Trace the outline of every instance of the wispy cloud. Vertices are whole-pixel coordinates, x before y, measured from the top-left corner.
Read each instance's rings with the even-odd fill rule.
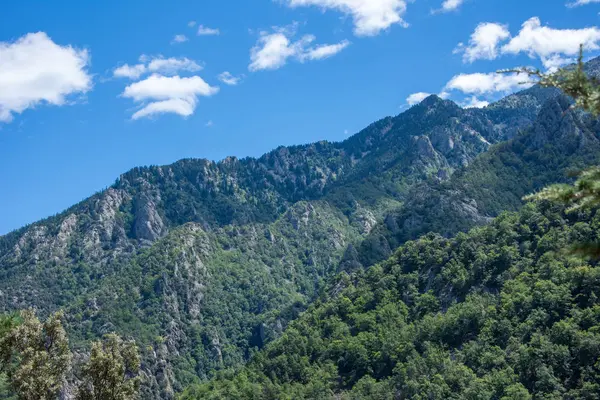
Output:
[[[337,54],[346,48],[351,44],[348,40],[344,40],[341,42],[336,44],[320,45],[313,48],[310,48],[300,55],[300,59],[303,61],[308,60],[318,60],[328,58]]]
[[[125,64],[124,65],[117,67],[113,70],[113,76],[119,78],[124,78],[137,79],[145,73],[147,69],[145,64],[141,64],[131,65]]]
[[[219,74],[218,79],[222,82],[228,85],[233,86],[237,85],[241,82],[242,78],[243,77],[237,77],[227,71],[223,72],[224,73]]]
[[[151,57],[142,54],[139,59],[140,63],[133,65],[125,64],[114,69],[113,72],[113,76],[119,78],[139,79],[143,75],[147,73],[159,73],[165,75],[174,75],[183,72],[196,72],[202,70],[202,66],[196,62],[185,57],[175,58],[177,57],[165,58],[161,56]]]
[[[336,44],[325,44],[314,46],[310,46],[317,38],[313,35],[305,35],[293,42],[292,37],[295,35],[296,25],[285,27],[276,27],[274,33],[261,32],[257,43],[251,50],[251,62],[249,66],[249,71],[272,70],[280,68],[285,65],[290,58],[301,62],[324,59],[332,56],[342,51],[350,45],[350,41],[344,40]]]
[[[175,35],[171,42],[173,44],[183,43],[189,40],[186,35],[180,34],[176,34],[178,35]]]
[[[202,36],[209,36],[220,35],[220,31],[219,29],[211,28],[201,25],[200,24],[197,31],[197,35]]]
[[[578,0],[571,2],[567,3],[567,7],[576,7],[590,4],[595,3],[600,3],[600,0]]]

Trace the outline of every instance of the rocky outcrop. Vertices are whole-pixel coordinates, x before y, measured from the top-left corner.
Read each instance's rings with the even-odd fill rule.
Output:
[[[135,218],[134,227],[135,237],[140,240],[149,242],[153,242],[166,234],[166,228],[162,218],[159,214],[155,201],[147,196],[143,196],[135,201]]]

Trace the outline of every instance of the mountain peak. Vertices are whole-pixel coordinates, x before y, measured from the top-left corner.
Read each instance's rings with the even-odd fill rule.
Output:
[[[427,106],[432,106],[440,103],[444,103],[444,100],[437,95],[435,94],[431,94],[422,101],[421,104]]]

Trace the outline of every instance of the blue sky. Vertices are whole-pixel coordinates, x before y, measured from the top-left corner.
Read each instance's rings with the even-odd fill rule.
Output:
[[[548,69],[568,62],[580,41],[586,44],[588,56],[596,55],[600,43],[599,0],[580,0],[578,5],[565,0],[184,0],[74,1],[19,0],[4,3],[0,28],[0,170],[3,178],[0,200],[0,234],[58,212],[113,183],[118,176],[134,166],[164,164],[188,157],[219,159],[229,156],[258,156],[278,146],[325,140],[342,140],[380,118],[396,114],[428,93],[437,93],[468,106],[481,106],[519,88],[520,77],[495,77],[494,70],[524,65]]]

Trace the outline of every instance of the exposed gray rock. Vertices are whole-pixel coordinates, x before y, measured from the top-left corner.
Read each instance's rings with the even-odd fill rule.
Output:
[[[134,225],[135,235],[137,239],[153,242],[166,234],[166,228],[164,223],[158,212],[154,201],[147,197],[143,197],[140,199],[136,200],[135,207],[135,221]]]

